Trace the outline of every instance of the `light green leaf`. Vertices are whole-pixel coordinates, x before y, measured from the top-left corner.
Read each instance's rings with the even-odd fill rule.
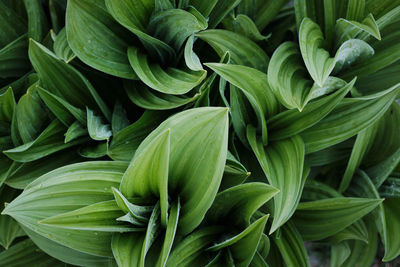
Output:
[[[127,81],[124,86],[130,100],[135,104],[140,107],[151,110],[162,110],[173,109],[193,102],[198,99],[202,95],[199,93],[197,93],[191,97],[188,97],[184,95],[172,95],[168,94],[160,93],[151,89],[144,84],[139,81]]]
[[[129,47],[128,54],[129,61],[135,72],[142,81],[151,88],[157,91],[164,93],[178,95],[186,93],[198,85],[206,76],[206,71],[192,71],[190,70],[186,71],[170,67],[165,70],[162,69],[160,65],[149,62],[146,55],[139,52],[137,48],[133,47]]]
[[[193,51],[193,47],[195,40],[195,39],[194,35],[191,35],[188,39],[185,46],[184,53],[185,62],[188,68],[194,71],[199,71],[203,70],[200,60],[196,53]]]
[[[210,13],[209,18],[209,28],[211,29],[216,28],[216,27],[224,18],[230,12],[242,1],[240,0],[220,0],[215,3],[215,4]]]
[[[270,36],[271,35],[264,36],[261,34],[253,20],[247,16],[242,14],[240,14],[231,20],[231,30],[244,36],[245,36],[255,42],[267,40]]]
[[[84,136],[88,134],[88,130],[82,126],[82,124],[78,121],[73,122],[65,134],[64,133],[65,137],[64,143],[68,143],[82,136]]]
[[[182,233],[186,233],[190,232],[199,225],[206,212],[210,207],[214,199],[221,181],[226,159],[228,135],[228,112],[226,108],[221,108],[208,107],[192,109],[179,113],[165,121],[144,140],[135,154],[140,156],[154,140],[167,130],[170,129],[170,148],[168,182],[168,191],[177,192],[181,199],[182,207],[182,213],[179,224],[179,229]],[[203,179],[197,179],[200,175]],[[122,182],[121,188],[125,187]]]
[[[269,140],[278,140],[290,137],[301,132],[317,123],[330,113],[342,100],[354,85],[355,79],[349,83],[344,85],[334,93],[312,102],[305,106],[304,110],[301,113],[297,110],[293,109],[282,112],[276,115],[266,122],[270,131]]]
[[[113,236],[111,245],[112,249],[113,255],[119,267],[132,266],[139,266],[140,256],[144,239],[144,233],[138,233],[132,232],[134,233],[115,233]]]
[[[129,120],[128,120],[126,111],[122,105],[118,102],[114,105],[114,107],[111,123],[112,131],[114,135],[123,129],[130,125]]]
[[[94,0],[73,0],[68,2],[66,13],[66,29],[68,42],[71,48],[78,58],[90,66],[94,68],[109,74],[124,78],[133,79],[137,78],[130,66],[126,54],[128,43],[124,40],[131,35],[120,26],[108,13],[105,6],[104,1]]]
[[[312,82],[308,78],[307,70],[304,68],[300,52],[297,45],[292,42],[285,42],[277,48],[272,56],[268,69],[268,81],[270,86],[278,100],[286,107],[290,109],[298,108],[300,112],[307,103],[306,100],[309,96],[312,85]]]
[[[229,52],[232,63],[246,66],[254,68],[266,73],[268,68],[269,59],[266,53],[255,43],[249,39],[239,34],[229,31],[219,29],[217,30],[206,30],[196,34],[196,36],[206,42],[211,46],[221,58],[228,52]]]
[[[357,64],[357,63],[372,57],[375,52],[373,48],[367,43],[361,40],[357,39],[350,39],[343,43],[339,48],[336,54],[335,59],[335,66],[332,73],[337,73],[347,69],[353,64]]]
[[[64,229],[37,223],[44,219],[100,202],[114,199],[113,198],[111,187],[119,186],[123,173],[127,167],[127,163],[111,161],[107,162],[96,161],[70,165],[57,169],[42,176],[30,184],[19,197],[14,200],[4,209],[3,214],[8,214],[18,221],[21,225],[39,235],[75,250],[94,255],[105,256],[111,256],[110,244],[111,240],[111,234],[105,232]]]
[[[150,199],[155,197],[160,200],[161,212],[161,221],[163,226],[167,226],[168,194],[168,177],[169,169],[170,147],[170,130],[168,129],[156,137],[145,147],[141,145],[136,153],[122,179],[120,190],[126,197],[141,197],[145,199]]]
[[[217,63],[206,63],[205,65],[209,67],[223,78],[240,89],[246,96],[253,108],[258,118],[258,126],[262,132],[262,139],[265,146],[268,141],[266,119],[265,117],[271,116],[277,113],[279,109],[279,105],[272,91],[268,86],[267,75],[255,69],[243,66]]]
[[[161,213],[160,206],[159,202],[157,202],[150,217],[145,235],[141,252],[139,266],[144,267],[145,265],[145,259],[148,252],[150,248],[158,237],[160,233],[161,229],[160,218]]]
[[[304,144],[302,140],[299,136],[294,136],[289,139],[282,140],[265,147],[256,138],[254,128],[248,128],[247,136],[252,149],[258,160],[270,184],[281,191],[274,198],[273,220],[270,233],[274,232],[290,218],[295,211],[298,203],[300,199],[306,177],[303,172],[307,169],[303,169],[305,152],[304,149]],[[287,162],[293,163],[288,166]]]
[[[332,245],[331,248],[330,267],[339,267],[343,265],[343,264],[350,255],[351,254],[351,250],[347,241],[338,244]]]
[[[231,222],[232,224],[243,227],[250,225],[250,220],[256,211],[269,200],[279,192],[279,191],[271,186],[264,183],[253,182],[239,185],[229,188],[217,194],[212,206],[207,213],[206,220],[214,224],[223,219]]]
[[[87,124],[88,132],[91,138],[98,141],[107,140],[107,142],[112,135],[112,132],[109,124],[104,124],[102,118],[93,114],[95,113],[87,107]]]
[[[118,189],[114,188],[112,188],[115,199],[120,209],[126,213],[129,213],[128,217],[132,217],[137,221],[143,223],[148,223],[149,219],[148,218],[155,207],[151,206],[144,206],[131,203]]]
[[[122,223],[116,219],[124,214],[117,205],[115,200],[108,201],[100,202],[68,212],[59,214],[45,219],[38,222],[40,224],[48,225],[65,229],[84,230],[110,232],[122,232],[139,231],[143,229],[134,228],[127,224]]]
[[[220,188],[219,190],[221,191],[229,188],[235,186],[242,184],[251,174],[232,154],[232,153],[228,151],[226,164],[225,166],[224,173]]]
[[[345,38],[347,34],[354,35],[355,35],[361,32],[364,32],[374,37],[378,40],[381,40],[381,36],[378,25],[374,18],[374,17],[371,13],[368,15],[360,22],[354,20],[341,18],[337,21],[338,27],[341,27],[341,31],[343,31],[339,38],[339,44]],[[352,33],[355,29],[356,30],[356,34],[352,34]]]
[[[318,240],[323,239],[341,231],[376,208],[382,201],[378,199],[354,198],[349,198],[338,197],[336,198],[332,198],[314,201],[300,203],[294,215],[294,223],[305,240]]]

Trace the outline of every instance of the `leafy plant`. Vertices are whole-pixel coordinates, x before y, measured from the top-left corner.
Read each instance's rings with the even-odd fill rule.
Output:
[[[328,259],[330,266],[369,266],[378,261],[399,263],[400,247],[400,105],[400,1],[350,0],[346,1],[262,0],[0,0],[0,266],[11,266],[199,266],[311,266],[317,257]]]

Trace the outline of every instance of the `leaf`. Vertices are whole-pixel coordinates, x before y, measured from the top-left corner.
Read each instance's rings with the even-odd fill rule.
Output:
[[[115,233],[113,236],[111,245],[113,254],[114,257],[119,266],[139,266],[140,255],[144,239],[144,233],[138,233],[132,232],[134,233]]]
[[[123,129],[129,126],[130,124],[129,120],[128,120],[126,111],[122,105],[118,102],[114,105],[114,107],[111,123],[112,131],[114,135]]]
[[[342,242],[338,244],[336,244],[331,246],[331,251],[330,266],[333,267],[338,266],[342,266],[343,264],[350,255],[351,254],[351,250],[349,246],[348,242]]]
[[[90,137],[94,140],[98,141],[107,140],[107,142],[112,135],[112,132],[109,125],[102,122],[102,118],[93,114],[95,113],[87,107],[87,126]]]
[[[83,160],[82,158],[78,157],[76,152],[74,148],[65,150],[55,153],[43,158],[33,161],[23,163],[17,167],[15,171],[11,172],[7,177],[6,184],[14,188],[23,189],[34,180],[39,177],[55,169],[69,164],[76,163]]]
[[[193,7],[189,7],[187,11],[180,9],[171,9],[165,10],[155,13],[151,16],[147,30],[154,37],[163,41],[172,47],[175,51],[179,51],[188,37],[198,32],[207,28],[207,22],[205,18]]]
[[[245,36],[255,42],[267,40],[270,36],[271,35],[264,36],[261,34],[257,27],[255,23],[252,19],[245,15],[240,14],[238,15],[232,19],[231,24],[231,30],[244,36]]]
[[[342,100],[354,85],[355,79],[351,82],[345,85],[334,93],[317,100],[310,103],[300,112],[297,110],[293,109],[282,112],[274,116],[269,120],[267,122],[270,134],[269,139],[272,140],[280,140],[298,134],[317,123],[330,113]]]
[[[155,7],[155,1],[143,0],[145,1],[139,0],[129,1],[125,0],[121,1],[113,0],[106,0],[105,3],[108,10],[114,19],[137,36],[150,55],[154,56],[155,59],[160,60],[162,64],[175,59],[175,51],[169,45],[147,33],[147,27],[153,11]]]
[[[225,166],[224,173],[220,188],[219,190],[222,191],[231,187],[239,185],[243,183],[251,174],[232,154],[232,153],[228,151],[226,164]]]
[[[18,77],[23,75],[27,73],[31,69],[29,61],[27,54],[28,42],[26,34],[19,37],[0,49],[0,78]]]
[[[129,44],[125,41],[125,37],[130,36],[108,13],[103,1],[93,0],[73,0],[68,2],[66,13],[66,31],[69,45],[78,58],[88,65],[94,68],[109,74],[124,78],[133,79],[137,77],[130,66],[126,55],[126,51]]]
[[[305,153],[304,148],[304,144],[302,140],[299,136],[294,136],[288,139],[273,143],[266,148],[256,139],[254,128],[248,128],[247,136],[252,149],[266,176],[269,183],[281,192],[274,197],[273,222],[269,233],[273,233],[291,217],[295,210],[300,199],[306,176],[303,172],[304,158]],[[292,162],[293,164],[287,165],[287,162]]]
[[[216,28],[216,27],[224,18],[231,11],[242,1],[240,0],[221,0],[216,2],[209,15],[209,28],[211,29]]]
[[[306,249],[304,245],[304,242],[294,223],[290,221],[278,229],[274,234],[272,239],[278,248],[281,255],[283,259],[287,266],[310,266],[309,260]]]
[[[151,110],[162,110],[173,109],[193,102],[201,96],[200,93],[197,93],[191,97],[188,97],[184,95],[172,95],[168,94],[160,93],[151,89],[145,85],[138,81],[127,81],[124,86],[128,96],[133,103],[140,107]]]
[[[185,62],[188,68],[194,71],[199,71],[203,70],[200,60],[196,53],[193,50],[195,39],[194,35],[191,35],[187,40],[184,51],[184,54]]]
[[[133,47],[129,47],[128,54],[129,61],[133,69],[140,79],[144,83],[151,88],[157,91],[164,93],[178,95],[186,93],[198,85],[206,76],[206,71],[192,71],[190,70],[186,71],[170,67],[164,70],[158,64],[154,64],[149,63],[146,55],[139,52],[137,48]]]
[[[116,202],[120,209],[126,213],[129,213],[128,217],[132,217],[135,220],[141,224],[148,223],[150,214],[154,209],[154,207],[152,206],[144,206],[131,203],[118,189],[114,188],[112,188],[113,192]],[[120,220],[120,218],[117,219]]]
[[[395,91],[388,92],[382,97],[370,100],[356,99],[345,99],[334,108],[329,115],[313,126],[302,132],[301,135],[306,146],[306,153],[314,152],[328,147],[341,142],[356,134],[379,119],[390,106],[394,99],[397,92],[395,88],[391,88]]]
[[[133,228],[129,225],[117,221],[116,219],[124,214],[117,205],[115,200],[108,201],[100,202],[91,205],[68,212],[53,216],[40,221],[38,223],[64,229],[87,230],[93,231],[114,232],[124,232],[137,231],[138,229]]]
[[[150,248],[153,244],[157,238],[160,233],[161,228],[160,219],[160,214],[161,216],[160,205],[158,201],[157,203],[154,207],[153,211],[151,215],[148,223],[146,232],[141,252],[139,266],[145,267],[145,258]]]
[[[97,159],[105,157],[107,155],[107,151],[108,147],[107,141],[102,141],[104,142],[98,142],[85,145],[78,150],[78,154],[83,157],[85,158],[92,159]]]
[[[350,29],[346,28],[343,30],[346,32],[350,31],[350,30],[355,28],[359,31],[362,31],[371,35],[377,39],[377,40],[381,40],[381,36],[378,25],[374,18],[374,16],[370,13],[360,22],[354,20],[341,18],[336,22],[340,25],[342,22],[343,26],[340,27],[349,27],[350,25]],[[345,37],[341,36],[339,40],[341,40]]]
[[[81,109],[75,107],[70,104],[61,98],[38,86],[37,85],[36,89],[40,97],[46,105],[53,113],[63,124],[67,126],[71,126],[75,120],[82,124],[86,124],[86,120],[87,121],[85,112]]]
[[[62,59],[63,60],[67,63],[71,62],[76,56],[74,52],[71,49],[68,43],[67,38],[65,26],[63,29],[59,31],[55,38],[53,48],[54,52],[57,56],[57,57]]]
[[[92,109],[100,110],[108,120],[111,118],[111,114],[106,105],[90,83],[82,74],[59,58],[44,46],[30,39],[29,52],[29,57],[34,68],[38,74],[44,88],[54,95],[62,98],[73,106],[83,109],[87,106]]]
[[[226,159],[228,135],[228,113],[226,108],[218,108],[207,107],[192,109],[176,114],[165,121],[144,140],[136,152],[137,157],[146,151],[147,147],[157,138],[163,133],[169,129],[170,141],[168,184],[168,192],[174,192],[181,197],[182,208],[179,225],[179,231],[184,234],[190,232],[199,225],[206,212],[210,207],[214,199],[221,182]],[[121,185],[121,189],[125,187],[124,183],[130,180],[125,176]],[[202,180],[197,178],[202,176]],[[124,194],[128,197],[131,195]]]
[[[0,121],[3,122],[11,122],[13,117],[15,105],[16,105],[14,95],[12,88],[8,88],[5,92],[0,94],[0,105],[1,103],[0,110]]]
[[[166,267],[181,266],[186,266],[190,265],[191,261],[195,260],[203,251],[205,249],[214,241],[216,236],[224,229],[220,228],[222,227],[213,226],[207,227],[197,230],[186,237],[172,250],[171,254],[168,258],[167,262]]]
[[[11,247],[7,250],[0,252],[0,261],[6,266],[15,267],[19,266],[34,265],[39,267],[52,266],[57,267],[61,267],[65,265],[65,264],[61,262],[56,259],[51,257],[42,251],[38,249],[36,245],[29,239],[20,242]]]
[[[269,215],[265,215],[257,220],[251,224],[244,230],[235,236],[213,245],[207,250],[216,251],[220,250],[224,248],[229,248],[232,254],[232,257],[236,265],[241,266],[248,266],[252,260],[255,254],[267,221]]]
[[[311,85],[311,81],[309,81],[307,71],[304,67],[302,62],[301,55],[295,43],[291,42],[285,42],[277,48],[272,56],[268,69],[268,82],[276,97],[286,108],[291,109],[297,108],[300,112],[307,103],[306,100],[310,93]]]
[[[1,24],[0,31],[0,46],[1,48],[5,46],[19,37],[25,33],[26,33],[26,24],[24,20],[13,10],[6,5],[3,1],[0,5],[0,26]]]
[[[39,42],[43,39],[48,30],[48,25],[45,11],[42,4],[40,0],[25,0],[23,1],[25,6],[28,18],[28,34],[29,38],[31,38]]]
[[[239,185],[229,188],[217,194],[212,206],[207,213],[206,220],[213,224],[215,224],[223,219],[230,222],[235,225],[243,227],[250,225],[250,220],[256,211],[269,200],[279,192],[278,190],[264,183],[253,182]]]
[[[301,23],[299,31],[299,39],[301,54],[303,58],[305,64],[310,75],[317,84],[322,87],[335,66],[335,60],[332,58],[330,58],[329,52],[321,48],[324,40],[323,35],[318,25],[308,18],[305,18]]]
[[[348,198],[338,197],[308,202],[304,202],[299,204],[293,219],[299,231],[305,240],[319,240],[330,236],[344,229],[376,208],[382,201],[378,199],[354,198],[346,197]]]
[[[178,200],[179,201],[172,203],[169,215],[168,222],[162,248],[157,262],[157,266],[164,267],[166,264],[170,254],[172,250],[172,246],[173,246],[177,228],[180,214],[180,207],[181,209],[179,197]]]
[[[36,139],[23,145],[4,151],[3,152],[6,156],[15,161],[22,162],[27,162],[39,159],[52,154],[59,151],[73,146],[82,143],[87,139],[78,139],[69,143],[65,144],[62,135],[65,130],[64,126],[57,120],[53,120],[47,127]]]
[[[161,212],[161,221],[164,228],[167,224],[168,194],[168,177],[169,169],[170,147],[170,130],[167,129],[151,141],[146,147],[140,146],[124,175],[121,182],[120,191],[127,197],[140,197],[146,199],[150,199],[155,197],[160,200]]]
[[[157,127],[166,117],[171,115],[167,112],[144,111],[146,112],[134,123],[114,135],[108,150],[108,154],[111,158],[115,160],[119,160],[130,161],[132,158],[136,150],[149,133]]]
[[[265,52],[255,43],[249,39],[239,34],[224,30],[219,29],[215,30],[205,30],[194,35],[198,37],[209,44],[216,52],[221,58],[229,51],[232,63],[246,66],[251,67],[266,73],[268,68],[269,59]]]
[[[266,145],[268,141],[267,133],[266,116],[271,116],[277,113],[279,109],[279,106],[271,90],[268,85],[267,75],[255,69],[243,66],[217,63],[206,63],[205,65],[209,67],[223,78],[240,89],[246,96],[253,108],[258,118],[258,125],[262,132],[262,137],[264,145]]]
[[[88,133],[87,129],[83,127],[81,123],[78,121],[73,122],[65,134],[64,133],[65,137],[64,143],[68,143],[82,136],[84,136],[88,134]]]
[[[110,248],[111,234],[106,232],[73,230],[69,229],[64,229],[38,224],[38,221],[57,215],[84,207],[96,203],[113,199],[111,187],[119,186],[123,173],[128,165],[124,162],[105,162],[97,161],[68,165],[60,168],[46,174],[37,179],[29,185],[19,197],[15,199],[4,209],[3,214],[8,214],[18,221],[21,225],[39,235],[75,250],[95,255],[104,256],[111,256]]]

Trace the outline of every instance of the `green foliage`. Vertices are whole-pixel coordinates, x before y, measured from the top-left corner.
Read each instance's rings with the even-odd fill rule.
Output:
[[[346,0],[40,0],[0,0],[0,266],[117,266],[121,267],[232,266],[248,267],[310,266],[315,258],[323,258],[332,267],[369,266],[378,261],[398,264],[400,256],[400,33],[400,1]]]

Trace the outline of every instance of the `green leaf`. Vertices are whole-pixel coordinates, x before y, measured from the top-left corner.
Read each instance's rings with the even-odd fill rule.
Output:
[[[87,107],[87,126],[90,137],[94,140],[98,141],[107,140],[107,142],[112,135],[112,132],[109,124],[104,124],[102,118],[93,114],[95,113]]]
[[[36,139],[23,145],[4,151],[3,152],[6,156],[15,161],[20,162],[27,162],[39,159],[52,154],[59,151],[86,141],[86,139],[78,139],[74,141],[70,142],[66,144],[64,142],[63,134],[65,130],[64,126],[57,120],[53,120],[47,127]]]
[[[306,153],[314,152],[328,147],[341,142],[351,137],[375,122],[382,117],[393,101],[397,93],[396,88],[391,88],[385,95],[379,98],[367,100],[361,99],[345,99],[334,108],[329,115],[313,126],[304,131],[300,134],[302,137],[306,146]]]
[[[168,258],[167,262],[166,267],[183,266],[190,266],[191,262],[197,258],[215,239],[218,234],[224,229],[220,228],[222,227],[212,226],[210,227],[202,228],[192,233],[179,242],[176,247],[172,250],[171,254]]]
[[[344,35],[353,29],[357,29],[357,32],[362,31],[374,37],[378,40],[381,40],[381,36],[378,25],[374,18],[374,17],[371,13],[365,17],[362,21],[362,22],[355,21],[355,20],[340,18],[337,22],[340,26],[338,27],[343,27],[342,31],[346,32],[339,37],[339,42],[345,38],[346,37],[342,35]]]
[[[39,42],[42,40],[49,29],[46,15],[42,2],[39,0],[25,0],[23,1],[25,6],[28,18],[28,34],[29,38],[31,38]]]
[[[43,158],[37,160],[24,163],[20,165],[12,172],[7,176],[6,184],[14,188],[20,189],[24,189],[27,185],[37,178],[57,168],[62,167],[66,165],[78,162],[84,160],[78,156],[74,148],[62,151],[55,153]]]
[[[78,121],[73,122],[65,134],[64,133],[65,137],[64,143],[68,143],[82,136],[84,136],[88,134],[88,130],[82,126],[82,124]]]
[[[163,267],[165,266],[171,252],[175,237],[177,229],[180,213],[180,207],[181,209],[179,197],[178,201],[173,203],[170,210],[167,227],[166,230],[162,248],[157,262],[157,266]]]
[[[11,87],[4,92],[5,93],[0,94],[0,121],[3,122],[11,122],[13,118],[14,110],[16,104],[13,91]]]
[[[86,124],[86,120],[87,121],[85,112],[81,109],[75,107],[70,104],[66,101],[59,97],[42,88],[37,85],[36,89],[40,97],[46,105],[53,113],[64,125],[68,126],[72,125],[74,121],[78,120],[77,121],[82,124]]]
[[[0,78],[18,77],[23,75],[27,73],[31,68],[27,54],[28,42],[26,34],[19,37],[0,49]]]
[[[211,29],[216,28],[216,27],[224,18],[231,11],[242,1],[240,0],[219,0],[214,6],[209,16],[209,28]]]
[[[232,154],[232,153],[228,151],[226,164],[225,166],[224,173],[220,188],[219,190],[221,191],[229,188],[235,186],[242,184],[251,174]]]
[[[269,59],[266,53],[255,43],[249,39],[239,34],[229,31],[219,29],[215,30],[206,30],[196,34],[196,36],[209,44],[216,52],[221,58],[228,52],[229,52],[232,63],[246,66],[254,68],[266,73],[268,68]]]
[[[118,189],[114,188],[112,188],[115,199],[120,209],[126,213],[127,213],[131,214],[127,217],[132,217],[137,221],[143,223],[148,223],[149,219],[148,218],[155,207],[151,206],[143,206],[131,203]]]
[[[151,199],[151,197],[155,197],[160,200],[161,212],[161,221],[163,226],[167,226],[168,194],[168,177],[169,169],[170,147],[170,130],[168,129],[150,141],[146,147],[140,146],[123,177],[120,187],[120,191],[127,197],[141,197],[145,199]]]
[[[155,63],[151,64],[148,60],[146,55],[139,52],[137,48],[133,47],[129,47],[128,52],[128,57],[132,67],[138,76],[146,85],[155,90],[164,93],[178,95],[186,93],[198,85],[206,76],[206,71],[200,71],[182,70],[170,67],[165,70],[162,69],[161,66]]]
[[[141,143],[151,131],[155,129],[170,113],[166,112],[145,111],[145,113],[134,123],[114,135],[108,150],[108,154],[112,159],[117,160],[131,161],[135,152]]]
[[[151,215],[148,223],[146,232],[141,252],[139,266],[144,267],[145,265],[145,260],[146,256],[149,251],[150,248],[158,237],[159,234],[161,229],[160,218],[161,213],[159,201],[157,203],[154,207],[153,211]]]
[[[7,250],[0,252],[0,259],[1,263],[5,266],[13,267],[24,266],[28,265],[40,267],[45,267],[49,266],[60,267],[65,266],[65,263],[61,262],[56,259],[51,257],[39,249],[29,238],[25,240],[20,242],[11,247]]]
[[[257,220],[251,224],[244,230],[235,236],[213,245],[207,250],[216,251],[220,250],[224,248],[229,248],[232,254],[233,259],[236,265],[241,266],[248,266],[252,260],[255,254],[267,221],[269,215],[265,215]]]
[[[295,211],[301,196],[306,176],[303,172],[307,169],[303,169],[305,152],[304,149],[304,144],[302,140],[299,136],[294,136],[289,139],[282,140],[265,147],[256,139],[254,128],[248,128],[248,139],[252,149],[258,160],[270,184],[281,191],[274,197],[273,222],[269,233],[273,233],[291,217]],[[293,163],[288,166],[287,162]]]
[[[111,200],[109,201],[99,202],[82,208],[50,217],[40,221],[39,224],[42,224],[67,229],[99,231],[108,232],[122,232],[137,231],[138,229],[133,228],[129,225],[116,220],[116,219],[124,214],[117,205],[115,200]]]
[[[267,75],[255,69],[243,66],[217,63],[206,63],[205,65],[209,67],[223,78],[232,84],[241,89],[246,96],[253,108],[258,118],[258,125],[262,132],[262,137],[264,145],[266,145],[268,141],[266,120],[265,116],[271,116],[277,113],[279,109],[279,105],[272,91],[268,86]]]
[[[30,39],[29,51],[29,55],[31,62],[39,77],[45,89],[57,96],[62,98],[73,106],[83,109],[87,106],[92,109],[100,110],[108,120],[111,118],[111,114],[108,108],[90,83],[82,74],[59,58],[44,46]]]
[[[250,225],[250,220],[255,212],[270,199],[280,192],[271,186],[263,183],[253,182],[251,183],[247,183],[235,186],[218,193],[211,207],[207,213],[206,220],[215,224],[222,219],[226,220],[235,225],[243,227]]]
[[[291,109],[297,108],[300,112],[307,103],[306,100],[310,94],[311,86],[312,82],[308,78],[307,70],[304,68],[300,52],[296,43],[290,42],[285,42],[277,48],[272,56],[268,69],[268,82],[276,97],[286,108]]]
[[[221,182],[226,159],[228,135],[228,112],[226,108],[205,107],[201,108],[192,109],[176,114],[165,121],[144,140],[136,152],[137,157],[146,151],[147,147],[157,139],[169,129],[170,139],[169,167],[168,176],[168,192],[174,192],[181,197],[182,208],[179,225],[179,229],[183,235],[190,232],[199,225],[206,212],[210,207],[214,199]],[[128,180],[124,176],[123,182]],[[138,168],[138,166],[131,165],[134,168]],[[121,188],[125,187],[122,182]],[[202,176],[202,180],[197,178]]]
[[[126,53],[129,44],[125,41],[125,37],[132,36],[119,25],[108,13],[105,6],[104,1],[92,0],[73,0],[68,2],[66,13],[66,29],[68,42],[71,48],[78,58],[88,65],[94,68],[109,74],[124,78],[133,79],[137,78],[129,64]]]
[[[129,120],[128,120],[126,111],[122,105],[118,102],[114,105],[114,108],[111,122],[112,130],[112,131],[114,135],[123,129],[130,125]]]
[[[170,9],[155,13],[151,17],[147,29],[149,33],[156,38],[161,40],[168,44],[177,51],[179,51],[188,37],[198,32],[207,28],[207,22],[205,18],[193,7],[189,7],[187,11],[180,9]]]
[[[319,240],[330,236],[341,231],[376,208],[382,201],[378,199],[354,198],[349,198],[338,197],[336,198],[332,198],[308,202],[304,202],[299,204],[294,215],[294,221],[299,231],[305,240]]]
[[[120,267],[127,266],[140,266],[139,264],[142,247],[144,240],[144,233],[138,233],[132,232],[134,233],[115,233],[113,236],[111,245],[114,258]]]
[[[83,146],[79,148],[78,153],[81,156],[85,158],[92,159],[97,159],[105,157],[107,154],[108,144],[109,143],[106,141],[101,142],[90,143],[87,145],[83,145]]]
[[[339,48],[336,54],[335,59],[335,66],[332,72],[333,74],[340,72],[349,68],[352,64],[356,64],[365,60],[372,57],[375,53],[373,48],[367,43],[361,40],[357,39],[350,39],[343,43]]]
[[[67,212],[100,202],[114,199],[113,198],[111,187],[119,186],[122,176],[127,166],[126,162],[105,162],[97,161],[70,165],[57,169],[42,176],[30,184],[19,197],[14,200],[4,209],[3,214],[8,214],[18,221],[21,225],[39,235],[75,250],[94,255],[105,256],[111,256],[110,244],[111,240],[111,233],[94,231],[88,231],[65,229],[39,224],[38,221]]]
[[[305,18],[301,23],[299,31],[299,40],[301,53],[305,64],[310,75],[317,84],[322,87],[335,66],[335,60],[332,58],[330,58],[329,52],[322,48],[323,42],[324,41],[323,34],[318,25],[308,18]]]
[[[231,30],[244,36],[245,36],[255,42],[267,40],[270,36],[271,35],[264,36],[261,34],[253,20],[247,16],[242,14],[240,14],[235,17],[236,18],[232,18],[231,24],[230,26]]]
[[[184,53],[185,62],[188,68],[194,71],[199,71],[203,70],[200,60],[196,53],[193,50],[195,39],[194,35],[191,35],[188,39],[185,46]]]
[[[211,0],[206,2],[201,0],[190,0],[190,4],[194,6],[198,11],[202,13],[204,17],[209,17],[210,14],[216,5],[218,1],[219,0]]]
[[[65,26],[63,29],[59,31],[55,38],[53,48],[56,55],[67,63],[71,62],[76,56],[75,54],[71,49],[68,43],[67,38]]]
[[[173,109],[193,102],[198,99],[202,95],[199,93],[197,93],[191,97],[188,97],[184,95],[172,95],[168,94],[160,93],[151,89],[144,84],[139,81],[127,81],[124,86],[128,96],[133,103],[140,107],[151,110],[162,110]]]
[[[350,255],[351,254],[351,250],[349,246],[348,242],[342,242],[338,244],[336,244],[331,246],[331,252],[330,265],[331,267],[342,266],[343,264]]]
[[[4,2],[0,2],[0,48],[5,46],[19,37],[25,33],[26,33],[26,24],[24,20],[13,10],[7,6]]]
[[[354,85],[355,79],[351,82],[345,85],[334,93],[312,102],[305,106],[301,113],[297,110],[293,109],[282,112],[276,115],[267,121],[270,133],[269,138],[271,140],[278,140],[290,137],[299,133],[313,126],[329,114],[342,100]]]
[[[294,223],[290,221],[278,229],[274,234],[272,239],[278,248],[281,254],[283,259],[287,266],[306,266],[304,267],[310,266],[309,260],[306,249],[304,245],[304,242]]]

